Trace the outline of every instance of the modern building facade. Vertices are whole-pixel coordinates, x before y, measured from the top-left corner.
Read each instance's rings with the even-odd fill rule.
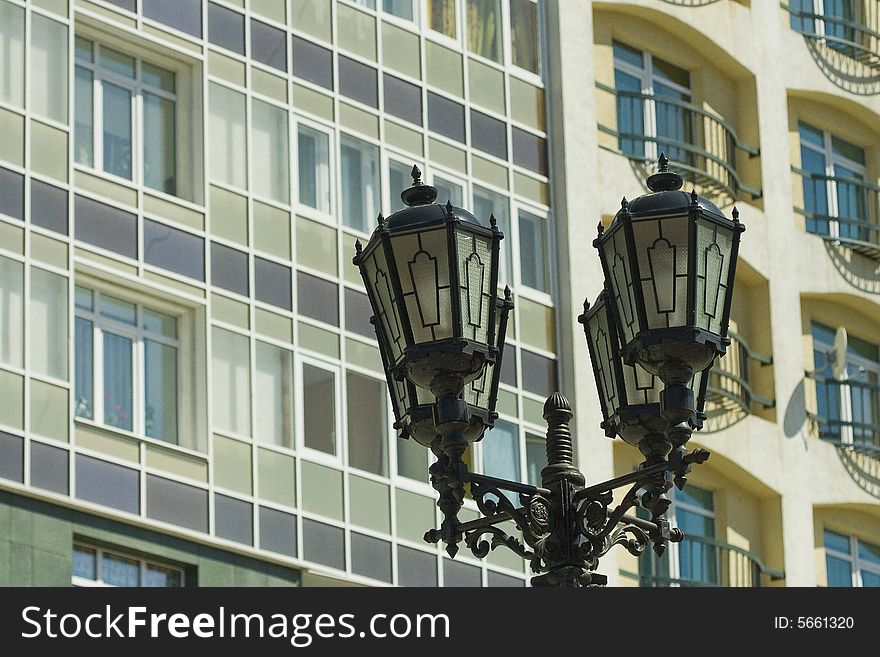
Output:
[[[524,586],[530,574],[520,558],[499,551],[480,561],[461,551],[454,561],[421,536],[438,522],[425,449],[395,436],[366,295],[352,259],[355,240],[368,238],[378,213],[393,213],[415,163],[445,199],[483,216],[494,214],[504,233],[501,279],[515,291],[495,428],[467,454],[471,467],[493,475],[536,483],[544,463],[542,400],[558,388],[573,402],[579,465],[592,482],[624,473],[639,463],[634,449],[604,437],[589,356],[575,317],[603,286],[592,244],[598,221],[609,222],[623,198],[639,195],[659,153],[728,214],[735,203],[745,225],[732,319],[733,345],[712,376],[708,426],[692,441],[714,452],[673,501],[674,520],[689,536],[662,559],[609,552],[600,569],[614,585],[876,585],[880,576],[880,168],[880,19],[873,0],[803,0],[791,3],[690,0],[570,1],[492,0],[0,0],[0,404],[0,583],[26,585],[291,585]]]

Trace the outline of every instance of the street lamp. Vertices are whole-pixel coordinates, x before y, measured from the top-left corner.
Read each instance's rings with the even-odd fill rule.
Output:
[[[727,345],[726,333],[741,224],[728,221],[706,198],[678,191],[682,183],[661,155],[660,171],[647,179],[653,192],[624,205],[607,231],[596,238],[608,289],[581,315],[598,386],[606,434],[638,447],[646,458],[638,470],[590,487],[573,464],[573,443],[569,427],[572,414],[568,401],[558,391],[546,400],[543,416],[547,422],[547,466],[542,470],[540,487],[469,472],[461,455],[493,425],[508,313],[513,306],[509,289],[499,297],[497,285],[500,234],[493,216],[487,224],[459,207],[436,205],[437,189],[422,182],[419,168],[413,167],[413,186],[400,194],[407,208],[382,218],[366,246],[357,243],[353,263],[359,267],[369,298],[398,431],[428,448],[438,457],[429,470],[443,516],[441,527],[425,533],[426,542],[443,542],[453,558],[462,540],[478,558],[503,545],[530,561],[534,586],[603,586],[608,578],[596,572],[600,557],[617,544],[638,556],[649,543],[658,554],[684,536],[665,519],[671,486],[683,487],[693,464],[705,462],[709,452],[684,448],[693,430],[701,428],[708,370]],[[458,519],[467,485],[483,517],[465,523]],[[513,520],[523,540],[505,533],[498,525]],[[630,486],[620,503],[613,507],[613,490]],[[643,307],[647,289],[659,299],[650,309]],[[636,506],[648,510],[650,520],[627,513]]]

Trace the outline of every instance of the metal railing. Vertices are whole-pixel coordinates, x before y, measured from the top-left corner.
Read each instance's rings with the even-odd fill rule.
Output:
[[[664,2],[675,5],[690,7],[700,7],[709,5],[721,1],[719,0],[661,0]]]
[[[817,405],[816,411],[806,413],[816,428],[820,438],[842,448],[847,449],[876,458],[880,458],[880,385],[855,379],[840,380],[809,371],[805,376],[815,384]]]
[[[642,587],[761,587],[772,581],[782,580],[785,576],[783,571],[767,567],[755,554],[745,549],[713,538],[697,536],[688,536],[677,545],[675,550],[669,551],[661,558],[651,551],[646,551],[639,559],[639,573],[621,572],[626,577],[637,580]],[[677,559],[677,573],[672,575],[670,559]]]
[[[742,192],[759,199],[761,191],[742,182],[736,169],[736,151],[742,151],[750,157],[759,156],[759,150],[741,141],[732,126],[722,118],[694,104],[674,98],[616,89],[597,82],[597,89],[615,95],[618,123],[616,130],[600,123],[599,130],[617,138],[619,150],[630,159],[647,162],[654,161],[660,152],[664,152],[675,169],[681,172],[687,180],[712,192],[724,194],[734,201]],[[621,125],[627,122],[623,117],[630,117],[629,125]]]
[[[880,93],[880,4],[873,0],[835,5],[826,4],[824,13],[815,13],[816,6],[813,0],[789,0],[780,4],[790,13],[791,28],[803,35],[810,50],[823,72],[836,84],[855,93],[874,94]],[[836,6],[840,13],[831,13]]]
[[[728,336],[731,342],[725,355],[719,359],[711,371],[707,389],[706,403],[708,416],[733,411],[751,413],[753,404],[758,404],[766,408],[775,407],[775,400],[757,393],[752,389],[753,378],[750,372],[755,363],[764,366],[772,364],[772,357],[754,352],[741,336],[730,330]]]
[[[855,178],[822,175],[793,167],[794,172],[802,178],[804,207],[795,209],[806,218],[806,231],[830,240],[840,242],[855,251],[875,260],[880,260],[880,187]]]
[[[852,15],[835,15],[827,11],[821,14],[815,13],[813,0],[795,0],[783,6],[791,13],[791,28],[808,38],[820,40],[829,47],[869,66],[880,69],[880,4],[870,1],[852,3]]]

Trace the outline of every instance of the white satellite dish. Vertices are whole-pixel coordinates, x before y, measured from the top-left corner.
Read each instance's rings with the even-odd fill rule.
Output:
[[[846,363],[848,339],[846,328],[841,326],[836,330],[834,341],[832,369],[833,376],[837,380],[842,380],[846,378],[847,370],[847,361]]]

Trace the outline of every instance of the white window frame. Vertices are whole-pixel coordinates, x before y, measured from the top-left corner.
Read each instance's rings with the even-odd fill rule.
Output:
[[[139,574],[139,582],[138,587],[145,587],[147,566],[154,566],[178,572],[180,577],[180,587],[186,587],[185,570],[178,566],[162,562],[156,559],[139,557],[116,550],[106,550],[93,545],[78,541],[73,544],[73,550],[80,549],[95,551],[95,561],[96,579],[92,580],[81,576],[72,575],[71,584],[75,587],[98,587],[115,588],[116,585],[104,582],[102,578],[102,563],[105,555],[109,555],[138,562]]]
[[[799,121],[798,125],[822,133],[823,139],[822,147],[799,138],[801,148],[822,155],[825,163],[824,175],[829,178],[826,182],[826,195],[828,206],[828,213],[830,217],[839,217],[839,203],[836,183],[832,179],[836,177],[835,166],[839,165],[848,168],[864,181],[867,180],[867,169],[865,165],[854,161],[842,155],[835,152],[832,141],[835,136],[830,131],[822,129],[803,121]],[[833,237],[840,237],[840,222],[831,220],[829,224],[829,234]],[[861,149],[864,155],[864,148],[847,141],[851,145]]]
[[[74,67],[81,67],[92,73],[92,125],[93,161],[91,165],[74,161],[74,166],[96,173],[127,185],[144,186],[150,193],[196,202],[201,202],[203,175],[200,168],[203,134],[201,118],[201,76],[197,75],[195,69],[197,62],[184,61],[178,52],[174,57],[143,46],[126,35],[113,36],[78,22],[75,36],[92,42],[93,62],[86,62],[74,57]],[[144,127],[143,92],[174,101],[175,145],[175,194],[145,186],[143,153]],[[105,81],[131,91],[132,153],[132,179],[128,179],[103,170],[103,85]],[[102,46],[135,59],[135,79],[131,79],[103,68],[99,64]],[[144,62],[175,74],[175,92],[171,93],[143,83],[143,66]]]
[[[840,439],[842,443],[850,445],[855,444],[853,428],[850,423],[854,422],[851,388],[846,381],[853,380],[859,377],[873,376],[876,381],[880,381],[880,362],[873,361],[858,354],[847,352],[845,361],[846,365],[840,383]],[[831,357],[835,346],[813,337],[813,350],[822,352],[826,358],[826,363],[821,364],[823,367],[828,365],[827,359]],[[821,363],[814,363],[814,369],[819,371]]]
[[[848,554],[841,552],[823,545],[826,555],[826,586],[828,585],[827,578],[827,557],[830,556],[849,563],[850,567],[852,586],[859,588],[863,587],[862,572],[864,570],[876,575],[880,577],[880,566],[872,563],[862,563],[859,558],[859,543],[870,543],[867,541],[861,541],[858,537],[833,530],[826,527],[823,530],[847,537],[850,542],[850,553]]]
[[[642,94],[649,96],[655,96],[654,87],[655,80],[654,67],[654,56],[652,52],[619,41],[620,44],[640,52],[642,57],[642,68],[637,67],[614,56],[613,67],[615,71],[619,70],[624,73],[639,79]],[[659,156],[656,140],[658,136],[657,131],[656,102],[648,98],[643,103],[644,147],[645,151],[644,156],[646,160],[655,161]],[[693,93],[692,89],[664,79],[661,84],[688,96],[687,102],[693,102]],[[687,72],[690,80],[690,71]]]
[[[347,449],[342,432],[343,400],[341,386],[341,369],[339,365],[323,360],[298,353],[296,357],[295,406],[296,412],[295,423],[297,435],[295,445],[300,454],[306,455],[309,461],[326,464],[336,468],[341,468],[344,459],[343,454]],[[304,401],[304,369],[306,365],[319,369],[333,376],[334,386],[334,411],[333,416],[335,453],[331,454],[307,445],[306,441],[305,422],[306,411]]]
[[[92,311],[75,306],[74,317],[92,322],[92,386],[93,405],[91,418],[74,414],[77,422],[90,423],[111,431],[132,434],[143,440],[154,441],[158,444],[201,452],[204,448],[199,439],[200,434],[196,426],[195,395],[192,391],[196,380],[193,365],[195,361],[192,344],[193,319],[186,309],[151,297],[145,303],[142,295],[101,284],[89,278],[78,277],[75,285],[92,291]],[[146,388],[145,339],[175,348],[177,352],[177,434],[175,442],[146,436],[145,400]],[[104,423],[103,375],[104,365],[103,335],[105,330],[132,340],[132,429],[128,430]],[[109,296],[135,305],[137,325],[126,324],[101,315],[99,303],[102,296]],[[146,330],[141,327],[144,308],[173,317],[176,321],[177,338],[173,339]],[[180,445],[181,436],[193,433],[193,445]],[[74,360],[78,356],[74,339]]]
[[[296,137],[293,148],[295,156],[294,160],[295,166],[290,166],[293,179],[291,205],[297,208],[298,213],[311,218],[317,218],[326,223],[336,225],[337,221],[335,214],[335,189],[336,153],[334,131],[320,124],[306,120],[298,115],[294,115],[293,127]],[[316,195],[319,198],[325,195],[328,200],[328,208],[324,210],[300,202],[299,169],[300,162],[299,143],[300,128],[322,135],[327,138],[326,161],[317,163],[316,180]]]
[[[349,225],[343,215],[344,209],[342,199],[342,177],[343,173],[342,166],[343,159],[342,154],[342,147],[347,146],[353,148],[357,147],[363,155],[366,148],[375,149],[375,163],[377,167],[377,188],[369,191],[378,193],[378,198],[373,199],[378,210],[383,208],[383,189],[385,185],[383,170],[383,155],[380,145],[356,135],[345,132],[339,132],[336,179],[339,189],[339,223],[345,230],[359,233],[368,236],[372,231],[375,224],[375,217],[370,217],[366,208],[370,203],[366,187],[364,187],[364,206],[360,211],[361,216],[365,217],[365,227],[362,231],[359,227]],[[366,180],[371,174],[367,161],[362,156],[361,165],[361,180]],[[351,142],[359,142],[358,147]],[[365,158],[371,162],[373,158]]]

